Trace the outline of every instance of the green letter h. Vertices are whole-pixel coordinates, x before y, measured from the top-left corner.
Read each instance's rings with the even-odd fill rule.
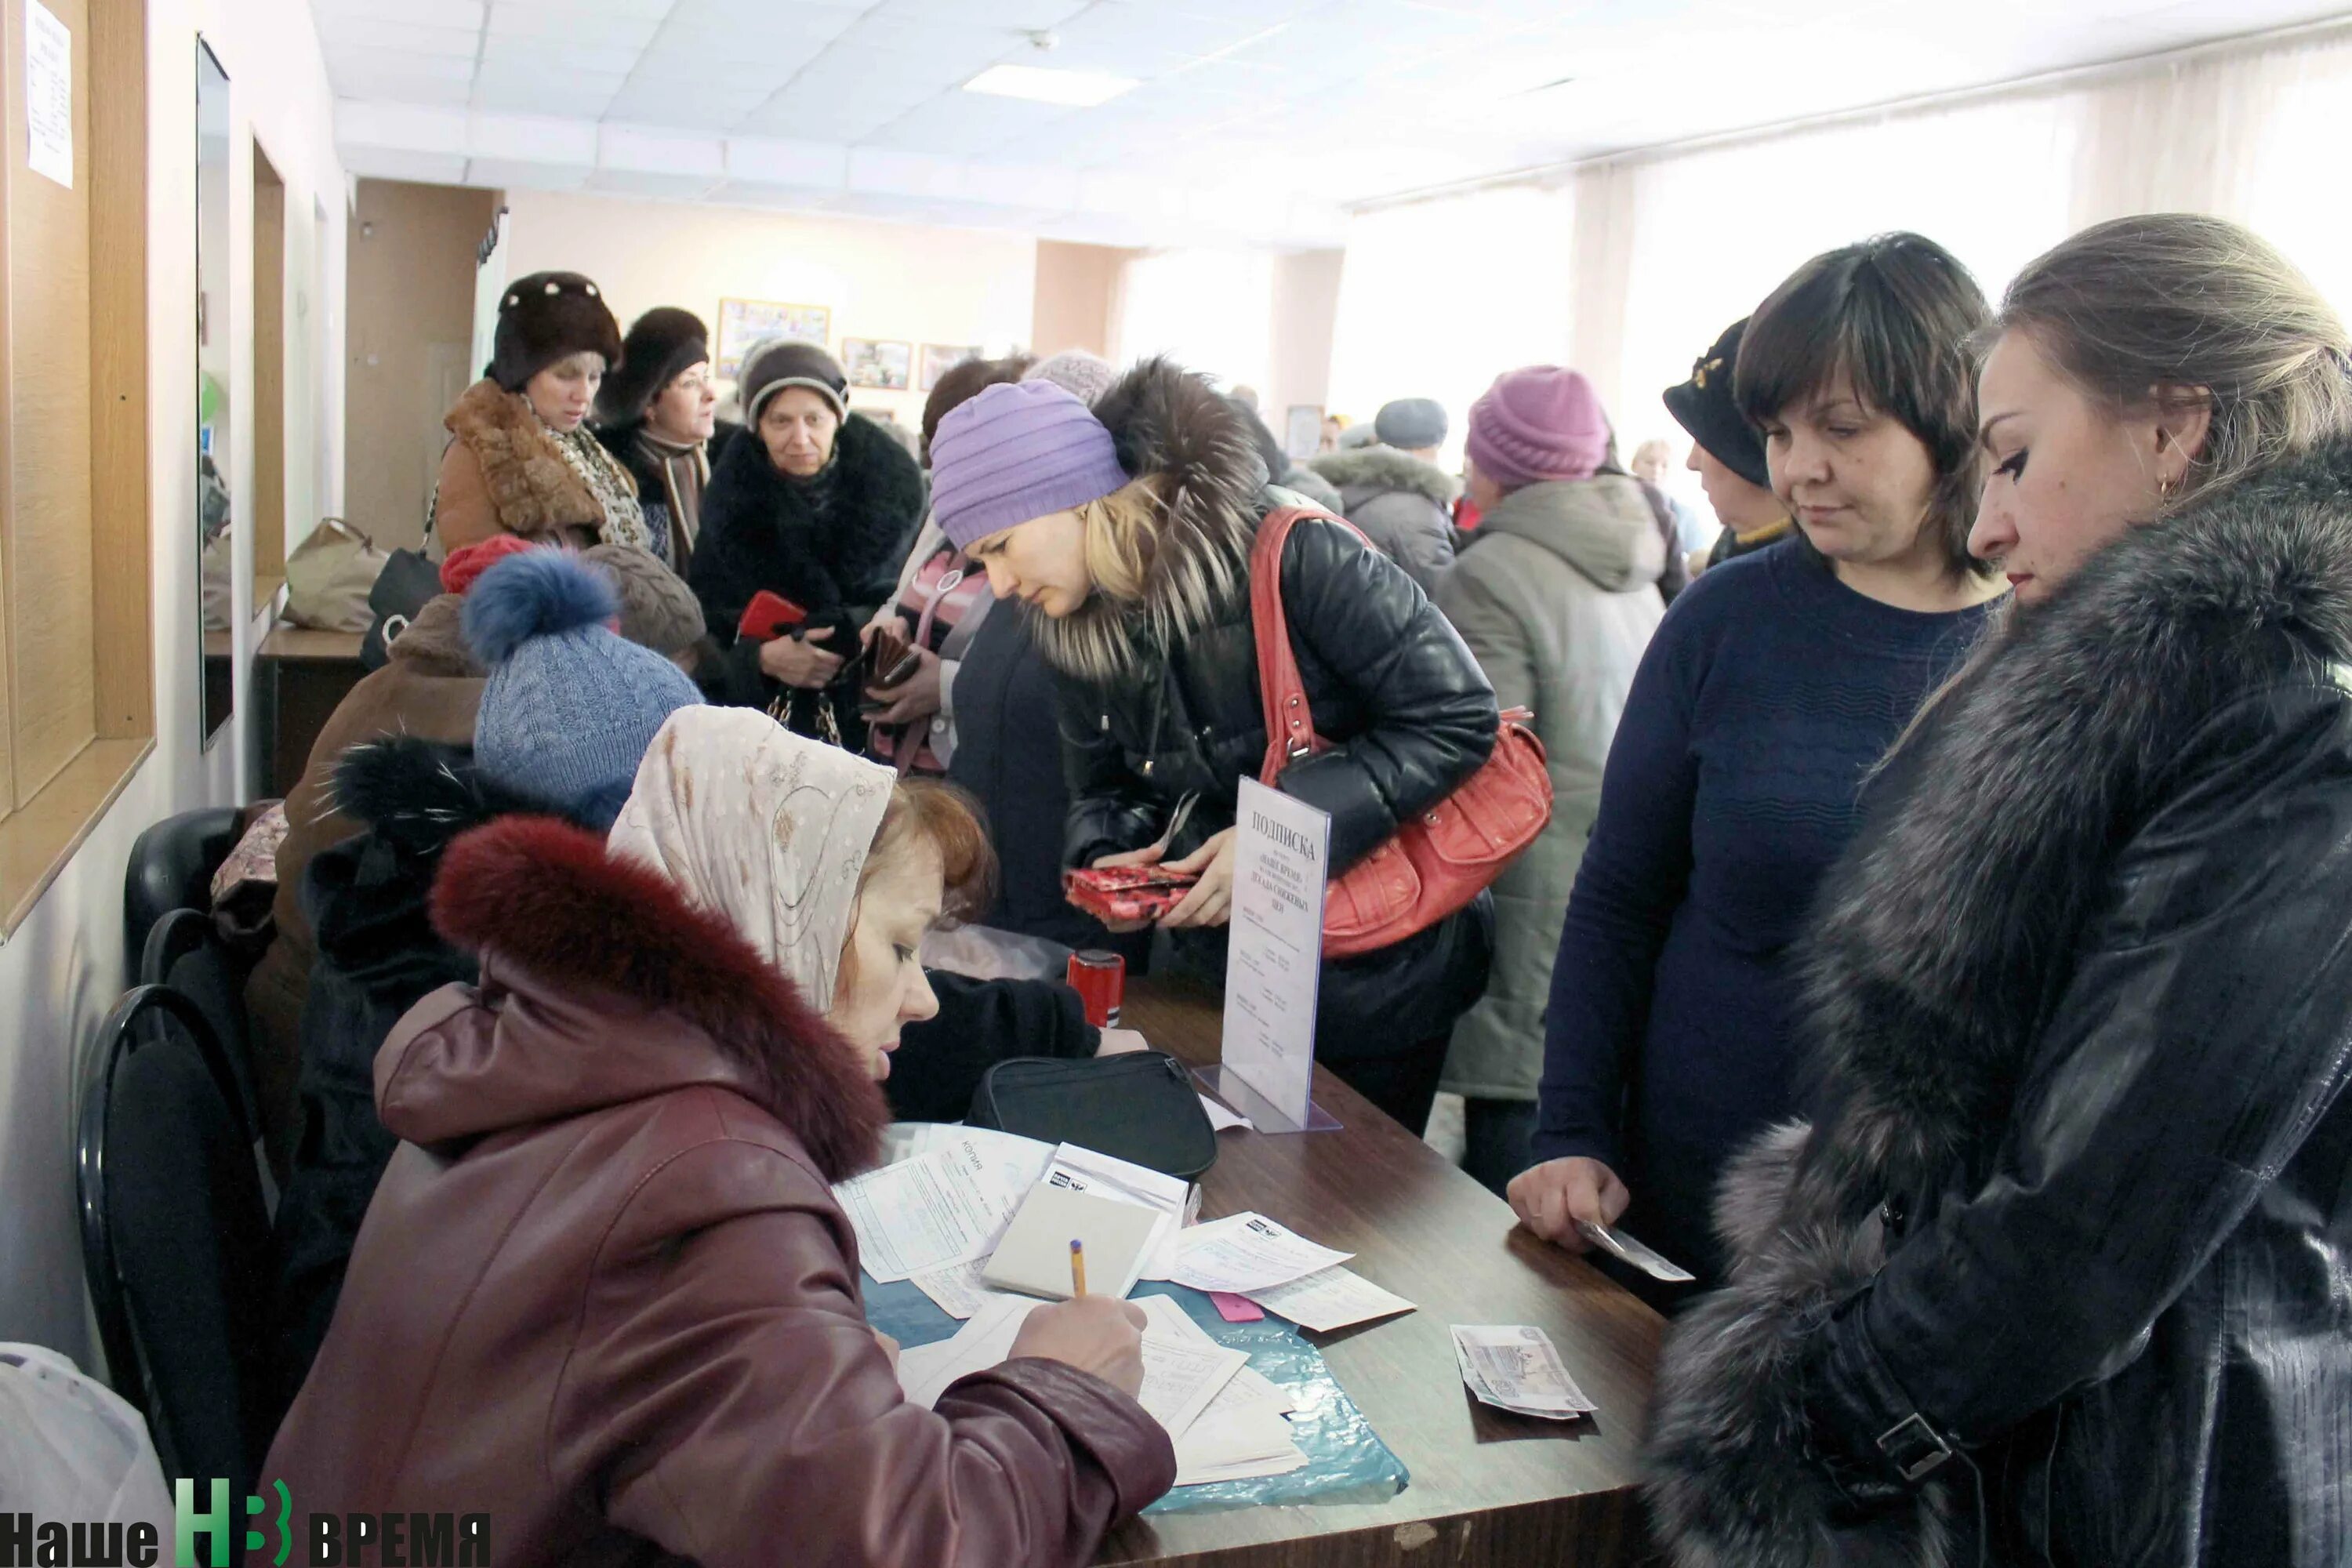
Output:
[[[225,1478],[211,1479],[211,1510],[201,1514],[195,1511],[193,1480],[184,1477],[175,1480],[175,1563],[178,1568],[200,1568],[194,1540],[201,1533],[211,1536],[210,1568],[228,1568],[232,1543],[229,1483]]]

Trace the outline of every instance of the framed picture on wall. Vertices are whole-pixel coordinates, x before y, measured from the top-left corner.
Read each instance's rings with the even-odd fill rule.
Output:
[[[1320,405],[1292,405],[1286,411],[1285,450],[1296,461],[1302,461],[1318,454],[1325,415]]]
[[[912,345],[906,342],[845,337],[842,340],[841,363],[849,385],[887,390],[908,390],[910,385]]]
[[[926,343],[922,345],[919,390],[928,393],[934,389],[946,372],[957,364],[981,356],[980,345],[943,345]]]
[[[830,307],[722,297],[719,308],[715,367],[719,379],[732,381],[739,377],[743,353],[766,339],[780,337],[798,339],[824,347],[830,340]]]

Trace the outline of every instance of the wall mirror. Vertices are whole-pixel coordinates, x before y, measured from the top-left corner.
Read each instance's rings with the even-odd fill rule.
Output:
[[[197,463],[195,475],[200,628],[203,645],[202,726],[207,749],[223,733],[234,704],[234,625],[231,557],[233,441],[229,390],[232,317],[229,308],[230,140],[229,82],[212,50],[200,39],[196,47],[196,280],[194,325],[197,352]]]

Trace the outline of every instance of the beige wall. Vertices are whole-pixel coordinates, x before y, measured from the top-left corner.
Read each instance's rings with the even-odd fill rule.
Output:
[[[1032,350],[1041,356],[1076,348],[1108,358],[1113,340],[1120,275],[1127,261],[1138,252],[1118,247],[1041,240],[1037,244]]]
[[[1294,405],[1325,405],[1327,402],[1343,250],[1333,248],[1296,253],[1278,258],[1276,262],[1271,331],[1271,369],[1267,386],[1261,388],[1261,413],[1278,437],[1286,438],[1287,410]]]
[[[493,218],[499,197],[492,191],[361,179],[348,233],[349,277],[346,516],[385,548],[418,546],[446,435],[440,420],[457,394],[478,375],[480,367],[470,363],[477,246]],[[308,525],[298,522],[289,545],[298,542]]]
[[[150,560],[157,716],[155,748],[0,952],[0,1340],[41,1342],[92,1365],[77,1223],[74,1147],[78,1078],[101,1017],[124,990],[123,889],[130,846],[147,824],[177,812],[239,798],[240,764],[251,756],[249,659],[268,607],[250,602],[250,541],[235,530],[238,721],[207,752],[200,742],[195,490],[196,447],[194,47],[200,29],[232,80],[230,311],[213,329],[234,333],[232,398],[235,428],[251,428],[250,310],[236,303],[252,297],[250,145],[260,139],[286,184],[289,211],[310,215],[318,202],[340,215],[346,179],[333,154],[332,99],[304,0],[149,0],[148,381],[152,509]],[[316,395],[287,408],[286,438],[293,454],[314,454],[299,482],[330,509],[340,493],[341,460],[340,349],[344,321],[341,224],[330,224],[322,254],[289,249],[289,291],[332,347]],[[232,493],[250,494],[250,456],[233,453]]]
[[[1030,342],[1039,243],[1024,236],[725,207],[517,191],[509,194],[509,279],[552,268],[577,270],[597,280],[625,329],[636,315],[656,305],[682,306],[702,318],[715,334],[722,296],[827,307],[832,310],[830,349],[838,356],[845,335],[910,343],[910,386],[903,393],[852,387],[852,407],[887,411],[910,430],[919,426],[923,396],[919,383],[922,344],[974,345],[992,354]]]

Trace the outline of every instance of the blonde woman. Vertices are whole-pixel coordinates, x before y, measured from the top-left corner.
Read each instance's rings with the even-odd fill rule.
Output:
[[[1061,688],[1063,739],[1073,788],[1063,860],[1072,867],[1158,860],[1157,844],[1183,796],[1199,797],[1165,863],[1201,874],[1197,887],[1159,923],[1177,933],[1179,955],[1221,976],[1231,898],[1238,780],[1257,774],[1266,748],[1250,605],[1251,547],[1270,500],[1262,461],[1234,411],[1201,378],[1159,358],[1129,370],[1092,408],[1048,382],[991,387],[944,417],[933,443],[934,520],[985,571],[998,597],[1019,600]],[[1278,787],[1331,816],[1330,873],[1339,876],[1472,774],[1491,752],[1498,717],[1493,690],[1465,644],[1402,569],[1334,521],[1297,526],[1284,549],[1281,588],[1289,630],[1325,752],[1290,763]],[[1483,897],[1465,910],[1384,950],[1322,966],[1317,1035],[1318,1058],[1415,1133],[1425,1122],[1454,1022],[1483,992],[1492,952],[1492,904]]]
[[[1662,1362],[1652,1431],[1654,1520],[1677,1564],[2031,1563],[2320,1568],[2352,1556],[2352,401],[2344,324],[2299,273],[2255,236],[2221,220],[2173,214],[2093,227],[2028,265],[2010,288],[1979,379],[1979,432],[1990,471],[1970,544],[2013,584],[2014,608],[1898,745],[1874,789],[1873,825],[1825,882],[1803,954],[1813,1120],[1777,1130],[1732,1167],[1721,1201],[1731,1283],[1679,1320]]]

